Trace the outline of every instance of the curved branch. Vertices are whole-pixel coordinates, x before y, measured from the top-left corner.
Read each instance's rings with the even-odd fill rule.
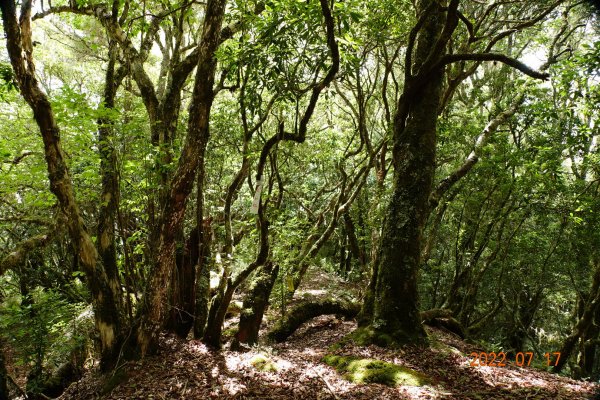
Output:
[[[461,12],[457,10],[456,13],[459,19],[465,26],[469,34],[469,42],[473,42],[475,38],[475,34],[474,27],[473,23]]]
[[[268,139],[262,149],[258,164],[256,179],[261,180],[267,157],[272,148],[278,143],[283,140],[288,140],[303,143],[306,137],[308,123],[312,116],[321,92],[326,87],[333,81],[339,69],[340,59],[339,49],[335,39],[334,20],[327,0],[320,0],[322,11],[326,25],[327,43],[331,53],[332,63],[328,72],[321,82],[317,83],[313,88],[310,100],[300,122],[297,134],[285,132],[283,123],[280,123],[277,134]]]
[[[460,61],[494,61],[501,62],[512,67],[533,78],[542,80],[546,80],[550,75],[547,73],[534,70],[522,62],[506,55],[498,53],[459,53],[455,54],[448,54],[442,57],[435,67],[442,67],[449,64]]]
[[[299,141],[303,142],[305,138],[308,123],[313,113],[321,91],[332,82],[339,69],[340,59],[339,51],[334,32],[334,20],[329,5],[328,0],[320,0],[323,15],[325,20],[327,39],[327,43],[331,53],[332,63],[328,72],[322,81],[313,88],[310,100],[305,112],[300,122],[299,129]]]
[[[55,230],[51,230],[44,234],[38,235],[20,242],[12,252],[0,259],[0,277],[6,272],[25,262],[27,257],[30,252],[38,248],[46,246],[50,241],[54,237],[50,234],[55,232]]]
[[[508,109],[498,115],[491,121],[487,125],[477,139],[474,148],[465,160],[463,164],[439,182],[435,189],[431,194],[429,198],[429,202],[430,210],[433,210],[438,204],[443,195],[457,182],[469,172],[479,160],[479,157],[483,148],[487,143],[490,137],[495,133],[499,126],[516,113],[525,96],[522,91]]]

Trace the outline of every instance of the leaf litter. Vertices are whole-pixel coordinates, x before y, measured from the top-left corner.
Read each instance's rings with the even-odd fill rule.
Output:
[[[332,399],[465,399],[590,399],[598,388],[595,384],[571,379],[528,367],[522,368],[510,363],[504,368],[470,366],[470,351],[483,351],[476,346],[467,344],[448,332],[427,327],[431,339],[436,345],[429,348],[406,347],[400,350],[392,350],[373,346],[359,347],[350,343],[340,349],[328,350],[356,327],[354,322],[341,320],[333,316],[321,316],[307,323],[283,343],[270,346],[264,345],[253,347],[245,352],[234,352],[229,350],[213,351],[199,341],[166,336],[161,337],[159,354],[139,361],[129,362],[120,367],[121,382],[110,390],[105,383],[107,379],[91,372],[74,384],[60,397],[65,400],[92,399]],[[356,384],[348,381],[333,368],[323,362],[323,356],[333,354],[381,360],[416,370],[429,378],[428,385],[390,387],[379,384]],[[265,358],[273,367],[262,369],[252,364],[259,358]]]

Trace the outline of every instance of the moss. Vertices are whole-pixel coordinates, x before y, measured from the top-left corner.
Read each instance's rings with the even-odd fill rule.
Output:
[[[263,354],[258,354],[253,356],[249,363],[255,368],[260,371],[267,372],[277,372],[278,368],[276,364],[267,356]]]
[[[329,352],[335,352],[340,350],[349,344],[354,344],[358,346],[366,346],[374,344],[384,347],[394,347],[395,343],[394,339],[390,336],[380,332],[378,332],[369,327],[360,327],[344,337],[339,341],[328,348]]]
[[[358,328],[347,336],[347,340],[352,340],[356,345],[363,346],[367,346],[372,344],[386,348],[400,348],[407,345],[429,346],[429,337],[416,337],[407,335],[402,332],[398,332],[393,335],[376,329],[371,326],[367,326]]]
[[[357,357],[332,355],[326,355],[322,360],[327,364],[333,367],[347,379],[351,382],[359,384],[378,383],[390,386],[422,386],[429,383],[429,379],[425,375],[414,370],[391,363],[374,359],[362,359]]]
[[[226,319],[234,317],[238,315],[242,312],[243,308],[243,306],[242,302],[238,301],[232,301],[229,305],[226,314]]]
[[[222,337],[226,338],[230,338],[234,336],[235,336],[236,332],[237,334],[238,328],[234,326],[234,327],[229,328],[222,331]]]

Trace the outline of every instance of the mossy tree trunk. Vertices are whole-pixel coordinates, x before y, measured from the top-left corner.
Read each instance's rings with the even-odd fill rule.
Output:
[[[121,68],[118,72],[115,67],[118,53],[117,45],[112,39],[109,43],[109,60],[106,73],[103,101],[106,114],[98,119],[98,146],[100,158],[100,170],[102,190],[98,218],[98,236],[97,247],[99,258],[103,265],[108,279],[108,283],[112,290],[117,296],[118,305],[120,305],[121,286],[117,262],[115,238],[115,224],[120,195],[117,165],[117,155],[114,143],[114,121],[108,113],[114,109],[117,89],[125,75],[125,69]]]
[[[86,275],[88,284],[92,297],[96,327],[99,333],[101,348],[101,368],[108,369],[113,366],[118,354],[121,323],[117,295],[110,284],[107,272],[102,264],[98,262],[98,255],[77,203],[70,174],[67,167],[60,137],[59,129],[49,99],[41,89],[37,81],[34,64],[31,25],[31,10],[32,2],[23,3],[20,15],[17,19],[16,3],[12,0],[0,2],[3,25],[6,37],[6,44],[11,63],[20,92],[32,110],[43,141],[51,192],[56,196],[62,212],[66,217],[66,225],[71,239],[76,250],[79,263]]]
[[[598,338],[600,333],[600,329],[599,325],[600,321],[600,307],[597,307],[593,322],[588,328],[582,336],[580,344],[579,357],[579,369],[578,378],[584,378],[588,377],[595,381],[598,379],[598,375],[600,372],[594,368],[597,363]]]
[[[197,237],[198,245],[198,255],[197,264],[195,268],[194,306],[193,313],[194,317],[193,330],[193,335],[195,339],[199,339],[203,336],[208,316],[208,311],[210,296],[210,273],[212,265],[211,248],[213,233],[211,224],[212,218],[204,214],[204,201],[205,165],[201,164],[198,168],[197,185],[196,214],[196,221],[199,228]]]
[[[305,322],[311,319],[322,315],[337,314],[342,315],[347,318],[354,318],[360,310],[360,305],[350,302],[333,299],[321,299],[323,300],[310,301],[304,302],[293,308],[283,319],[278,322],[268,334],[269,339],[276,342],[283,342],[290,336]]]
[[[441,10],[435,1],[424,0],[417,3],[417,15],[421,26],[416,26],[411,35],[406,57],[406,71],[404,92],[400,98],[394,118],[393,135],[394,142],[393,155],[393,192],[385,214],[377,263],[361,317],[361,324],[367,325],[375,335],[387,335],[399,344],[426,342],[426,335],[419,317],[419,300],[417,288],[417,275],[421,260],[421,248],[422,236],[429,210],[428,201],[435,172],[436,132],[437,117],[442,91],[443,68],[435,68],[423,75],[434,58],[443,53],[447,42],[457,23],[456,10],[458,1],[452,1],[445,11]],[[412,46],[416,43],[413,62]]]
[[[476,61],[466,74],[460,76],[461,81],[475,72],[479,64],[484,61],[502,62],[533,78],[545,80],[550,75],[532,69],[521,62],[507,55],[491,52],[504,33],[491,38],[483,53],[448,53],[448,47],[459,21],[459,0],[436,1],[430,0],[415,1],[417,21],[409,33],[405,52],[404,73],[404,87],[397,103],[393,124],[393,191],[385,216],[377,258],[359,322],[370,327],[375,339],[379,333],[396,342],[411,342],[416,343],[425,341],[425,335],[418,317],[417,273],[421,260],[421,248],[423,231],[428,215],[437,204],[440,197],[450,186],[467,173],[477,160],[477,151],[470,156],[467,163],[441,183],[441,187],[433,191],[432,186],[435,169],[437,115],[447,102],[443,90],[443,79],[446,66],[457,62]],[[491,122],[484,132],[482,142],[503,121],[504,116]],[[553,10],[558,2],[542,11],[533,21],[538,21]],[[450,95],[457,84],[452,84],[447,90]],[[507,116],[515,112],[511,110],[500,115]],[[466,50],[476,50],[467,45]]]
[[[182,338],[186,337],[193,325],[194,321],[195,295],[195,287],[196,267],[199,261],[199,230],[196,225],[192,230],[183,244],[182,248],[177,250],[176,259],[176,267],[171,284],[170,303],[170,312],[169,319],[167,323],[167,330],[172,331]]]
[[[258,335],[263,316],[269,304],[269,298],[279,271],[279,266],[268,262],[256,271],[256,277],[253,285],[243,299],[243,304],[242,311],[240,315],[239,327],[232,344],[232,349],[238,349],[240,343],[255,344],[258,342]]]
[[[515,354],[524,351],[528,348],[527,344],[532,336],[531,328],[537,311],[544,297],[542,288],[535,289],[531,289],[527,286],[524,286],[519,293],[516,306],[512,315],[513,319],[512,324],[506,338],[508,350],[508,352]]]
[[[194,318],[194,323],[193,330],[195,339],[201,339],[203,335],[208,317],[208,313],[210,292],[210,272],[212,264],[210,251],[212,238],[211,221],[208,217],[203,223],[203,228],[201,232],[199,262],[196,268],[195,297]]]
[[[557,363],[553,368],[553,372],[561,372],[564,367],[576,348],[577,343],[585,334],[589,327],[593,324],[595,315],[597,314],[600,307],[600,259],[593,259],[592,262],[594,264],[595,270],[591,289],[587,297],[585,305],[583,306],[581,315],[572,330],[571,334],[564,340],[560,350],[561,356]]]
[[[363,271],[367,263],[366,255],[364,249],[360,244],[356,232],[356,228],[351,216],[349,213],[345,213],[343,217],[344,219],[344,224],[346,235],[347,233],[348,246],[351,253],[358,261],[360,266],[360,270]],[[348,268],[347,273],[351,272]]]
[[[225,0],[209,0],[206,7],[202,35],[199,47],[200,52],[192,97],[190,104],[187,135],[178,164],[172,180],[161,220],[161,229],[158,253],[150,275],[150,279],[141,307],[141,321],[137,334],[137,338],[142,355],[155,350],[159,333],[168,315],[167,309],[168,289],[175,267],[176,235],[183,223],[187,200],[195,182],[198,167],[204,164],[204,158],[209,136],[209,118],[214,95],[213,88],[217,61],[215,55],[220,42],[221,28],[225,11]]]

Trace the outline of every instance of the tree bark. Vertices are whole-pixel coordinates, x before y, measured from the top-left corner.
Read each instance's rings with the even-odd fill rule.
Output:
[[[66,217],[66,224],[71,239],[76,249],[80,264],[86,274],[89,289],[92,294],[96,327],[99,332],[101,347],[101,368],[106,369],[111,368],[118,354],[119,335],[121,322],[119,314],[117,297],[110,285],[106,271],[101,263],[97,263],[98,255],[84,222],[76,200],[70,175],[66,163],[60,140],[59,130],[49,100],[39,87],[35,74],[35,66],[33,60],[33,48],[31,36],[31,1],[24,1],[19,21],[14,0],[0,1],[7,48],[20,92],[32,110],[43,140],[51,192],[57,197],[62,212]]]
[[[186,141],[175,173],[172,180],[161,220],[161,229],[157,259],[150,274],[150,281],[141,306],[141,320],[137,335],[138,342],[142,356],[155,350],[159,332],[167,315],[167,306],[168,290],[175,265],[176,235],[183,222],[187,199],[192,190],[198,166],[204,163],[205,152],[209,137],[209,120],[212,103],[214,99],[213,87],[217,60],[215,54],[220,42],[220,32],[224,16],[226,0],[209,0],[206,7],[200,49],[200,54],[189,111],[188,130]]]
[[[210,292],[210,272],[212,265],[210,252],[212,235],[210,218],[206,218],[203,223],[203,228],[201,232],[201,241],[200,248],[199,263],[196,268],[195,300],[194,319],[194,323],[193,330],[195,339],[201,339],[204,333],[208,317],[208,313]]]
[[[413,41],[417,34],[414,65],[412,61],[412,44],[407,50],[405,90],[399,101],[394,119],[393,178],[393,192],[385,214],[377,265],[373,275],[374,282],[369,286],[373,292],[367,295],[361,317],[362,323],[366,322],[376,343],[389,342],[388,338],[397,344],[413,343],[422,345],[428,341],[419,316],[419,300],[417,288],[417,275],[421,260],[421,249],[422,235],[429,211],[428,202],[431,191],[435,168],[437,115],[442,93],[443,69],[434,69],[427,73],[425,80],[412,76],[412,70],[426,72],[432,58],[440,56],[434,51],[442,52],[457,22],[455,12],[458,3],[453,0],[446,11],[447,17],[444,22],[443,14],[433,1],[425,0],[416,4],[422,26],[412,32]],[[380,335],[386,335],[386,341],[377,340]]]
[[[177,250],[176,261],[176,269],[171,283],[170,306],[170,311],[169,320],[167,323],[167,330],[174,332],[181,338],[185,338],[194,324],[195,298],[195,287],[196,271],[200,258],[199,228],[196,226],[190,233],[181,250]]]
[[[242,311],[240,315],[239,327],[232,344],[232,349],[238,349],[240,344],[243,343],[252,345],[258,343],[258,335],[263,316],[269,304],[269,299],[271,292],[279,271],[279,265],[273,266],[272,262],[268,262],[256,272],[255,282],[244,298]]]
[[[579,367],[580,369],[577,378],[579,379],[588,377],[596,381],[599,372],[594,370],[594,367],[597,362],[596,354],[598,346],[598,341],[597,339],[600,333],[600,329],[598,325],[600,321],[600,307],[597,307],[593,322],[582,336],[580,348]]]
[[[97,248],[100,260],[106,271],[109,286],[117,296],[118,307],[120,305],[121,286],[117,263],[115,236],[115,224],[120,192],[117,165],[117,156],[114,144],[114,123],[111,116],[106,115],[98,119],[98,146],[100,158],[100,171],[102,188],[98,218]],[[103,103],[106,111],[114,111],[116,91],[125,74],[116,75],[115,66],[118,49],[115,42],[109,41],[109,60],[106,73]]]
[[[350,248],[351,252],[359,262],[362,271],[367,263],[365,252],[359,243],[356,233],[355,225],[349,213],[344,213],[344,221],[345,231],[347,235],[349,250]]]
[[[592,287],[582,314],[573,329],[571,334],[564,340],[560,350],[561,356],[557,364],[553,368],[553,372],[561,372],[574,350],[579,339],[584,335],[588,328],[593,322],[594,316],[597,312],[600,305],[600,261],[595,259],[595,271],[593,279]]]

